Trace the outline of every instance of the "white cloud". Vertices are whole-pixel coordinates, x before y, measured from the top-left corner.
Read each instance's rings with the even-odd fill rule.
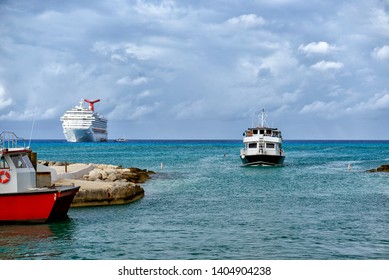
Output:
[[[316,115],[328,119],[332,119],[343,116],[347,114],[359,114],[363,113],[365,116],[369,114],[373,111],[381,110],[385,110],[389,109],[389,93],[385,92],[377,93],[372,96],[373,97],[363,96],[367,99],[355,104],[351,98],[343,98],[342,100],[334,101],[334,100],[325,102],[318,100],[304,106],[299,112],[301,114]]]
[[[317,100],[319,101],[315,101],[310,104],[304,106],[300,111],[300,113],[304,114],[308,114],[323,115],[328,117],[332,116],[333,113],[338,111],[339,105],[339,104],[333,101],[329,102],[325,102],[321,101]]]
[[[112,61],[117,61],[126,62],[130,58],[134,58],[140,60],[147,60],[157,58],[163,56],[167,54],[167,50],[162,47],[159,47],[147,44],[136,44],[129,42],[116,44],[115,42],[114,44],[107,42],[96,42],[92,49],[95,52],[105,56],[110,56]]]
[[[372,107],[381,109],[383,108],[388,109],[389,107],[389,94],[385,94],[381,96],[380,96],[374,100],[374,106]]]
[[[326,54],[336,49],[336,47],[335,46],[323,41],[319,41],[321,42],[312,42],[306,45],[300,45],[298,49],[298,50],[307,54]]]
[[[11,105],[12,103],[12,98],[8,98],[6,95],[5,89],[4,89],[3,85],[0,84],[0,110],[1,110]]]
[[[116,83],[120,85],[131,85],[135,86],[148,83],[149,81],[149,79],[148,78],[143,76],[139,77],[133,78],[126,76],[127,77],[123,77],[119,79],[118,79]]]
[[[27,110],[23,112],[19,112],[14,110],[10,110],[7,114],[1,115],[0,116],[0,120],[4,120],[21,121],[27,121],[35,119],[36,113],[35,111]]]
[[[151,105],[142,105],[138,106],[134,109],[131,110],[130,113],[127,118],[130,120],[135,120],[144,118],[147,115],[157,110],[160,105],[161,104],[157,102]]]
[[[160,56],[163,52],[162,48],[151,46],[146,45],[140,46],[131,43],[127,43],[124,50],[126,54],[130,56],[135,57],[140,60],[146,60],[150,59],[154,57]]]
[[[264,25],[266,23],[265,19],[254,14],[246,14],[240,16],[231,18],[226,21],[227,24],[230,25],[237,26],[241,26],[244,28],[251,28]]]
[[[146,90],[144,91],[143,91],[138,94],[137,95],[137,99],[139,99],[139,100],[144,98],[152,96],[153,94],[150,90]]]
[[[371,21],[375,30],[387,36],[389,35],[389,15],[387,11],[387,8],[389,5],[388,3],[384,3],[383,2],[382,7],[377,7],[372,9]]]
[[[283,46],[273,52],[269,55],[264,57],[247,57],[240,59],[239,66],[248,73],[250,78],[253,79],[260,77],[271,75],[275,77],[283,76],[283,81],[287,80],[291,76],[293,76],[291,72],[296,73],[298,70],[298,62],[289,51],[287,46]]]
[[[114,62],[127,62],[128,60],[127,56],[118,54],[112,54],[111,57],[111,61]]]
[[[380,60],[384,60],[389,59],[389,45],[386,45],[380,48],[378,47],[373,50],[372,55],[375,58]]]
[[[355,105],[355,109],[358,111],[368,111],[384,109],[386,110],[389,109],[389,93],[387,92],[383,92],[375,94],[374,95],[374,96]]]
[[[325,61],[323,60],[311,66],[311,68],[318,70],[323,70],[336,69],[340,69],[344,67],[344,64],[340,62],[329,61]]]
[[[175,118],[179,120],[196,119],[207,117],[206,111],[209,107],[206,101],[202,99],[201,100],[191,101],[180,103],[173,107],[171,111],[175,116]]]
[[[168,20],[174,18],[183,14],[185,9],[180,9],[174,0],[163,0],[158,4],[151,3],[143,0],[137,0],[134,8],[136,12],[145,17],[148,17],[153,19],[162,20]]]
[[[126,101],[121,99],[115,106],[112,111],[107,115],[108,119],[113,120],[124,120],[122,119],[131,120],[141,120],[145,118],[150,114],[156,111],[161,106],[161,102],[156,102],[149,104],[137,104],[137,100],[131,101]]]

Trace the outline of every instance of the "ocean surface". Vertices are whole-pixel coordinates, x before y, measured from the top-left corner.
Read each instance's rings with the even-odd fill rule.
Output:
[[[31,142],[31,148],[38,153],[38,159],[86,163],[105,163],[152,170],[158,173],[144,185],[145,197],[129,205],[80,208],[70,208],[68,220],[56,223],[40,225],[0,225],[0,259],[57,259],[61,260],[86,259],[118,260],[127,259],[203,259],[260,259],[281,260],[296,259],[300,260],[315,259],[324,260],[389,259],[389,173],[368,173],[365,171],[389,163],[389,141],[284,141],[286,156],[285,167],[241,167],[239,151],[242,146],[241,141],[131,141],[124,143],[67,143],[63,141],[36,141]]]

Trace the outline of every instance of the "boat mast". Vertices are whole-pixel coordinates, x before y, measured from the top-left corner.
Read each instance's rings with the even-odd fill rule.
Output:
[[[266,114],[264,109],[262,109],[260,116],[260,127],[263,127],[267,126],[266,119]]]

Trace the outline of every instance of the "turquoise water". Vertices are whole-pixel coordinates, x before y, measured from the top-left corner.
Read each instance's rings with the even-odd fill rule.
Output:
[[[26,226],[0,225],[0,259],[336,259],[389,259],[389,174],[364,172],[389,162],[389,141],[284,141],[286,158],[284,167],[242,167],[239,157],[240,141],[133,141],[125,143],[68,143],[61,141],[33,141],[31,146],[38,154],[39,159],[62,161],[104,163],[154,170],[158,173],[144,185],[145,197],[132,204],[106,207],[72,208],[69,212],[69,220],[55,224]],[[352,170],[346,170],[349,163]]]

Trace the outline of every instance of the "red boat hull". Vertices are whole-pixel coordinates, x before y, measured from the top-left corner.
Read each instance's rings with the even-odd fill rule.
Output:
[[[58,187],[51,189],[45,189],[18,193],[0,194],[0,223],[44,223],[62,219],[67,217],[67,213],[74,198],[80,187],[66,186]]]

